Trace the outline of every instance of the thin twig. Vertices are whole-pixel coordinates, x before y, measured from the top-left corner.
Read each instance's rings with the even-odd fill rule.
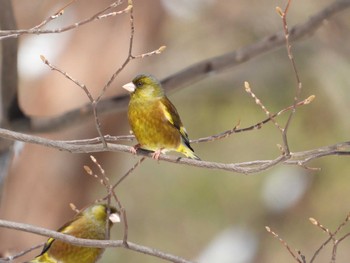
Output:
[[[338,239],[338,243],[336,244],[338,244],[350,236],[350,233],[348,233],[346,234],[340,238]]]
[[[122,177],[113,185],[113,190],[115,190],[120,183],[129,175],[146,159],[145,157],[142,157],[139,161],[134,164]]]
[[[21,257],[26,254],[34,250],[44,246],[46,242],[42,242],[44,243],[38,244],[25,250],[18,252],[14,255],[8,256],[4,258],[0,258],[0,263],[5,262],[11,262],[15,259]]]
[[[119,213],[122,215],[122,218],[124,226],[123,231],[124,229],[124,236],[123,240],[126,247],[127,246],[128,228],[127,218],[125,209],[121,202],[117,196],[111,184],[109,179],[106,174],[105,171],[99,163],[94,156],[91,155],[90,158],[92,161],[98,168],[100,172],[100,175],[96,174],[93,173],[91,168],[90,167],[85,165],[84,168],[88,175],[90,175],[99,180],[99,181],[105,188],[107,192],[107,196],[97,201],[100,202],[103,200],[107,200],[108,207],[110,207],[112,198],[114,199],[118,206]],[[108,211],[108,215],[106,218],[107,223],[106,226],[106,239],[109,239],[109,217],[110,211]]]
[[[316,258],[319,254],[324,248],[332,239],[332,237],[330,237],[325,241],[321,244],[321,245],[315,252],[312,257],[310,261],[310,263],[313,263]]]
[[[282,239],[278,234],[273,231],[272,231],[270,227],[266,226],[265,228],[267,232],[271,234],[274,238],[278,239],[279,241],[287,250],[297,262],[302,263],[304,262],[300,259],[298,257],[292,250],[288,244],[287,243],[287,242]],[[298,252],[298,255],[301,254],[299,250]]]
[[[246,92],[254,99],[256,104],[261,107],[261,108],[267,116],[269,121],[270,119],[278,129],[282,132],[283,132],[283,130],[276,120],[275,121],[276,114],[271,114],[271,112],[267,110],[266,106],[264,106],[264,105],[261,101],[250,88],[250,84],[246,81],[244,84]]]
[[[124,207],[117,196],[115,192],[117,186],[130,174],[145,160],[145,157],[143,157],[130,169],[128,171],[124,176],[118,180],[116,184],[112,185],[111,186],[110,181],[101,165],[99,163],[94,156],[90,156],[90,159],[93,161],[100,171],[101,176],[98,175],[93,173],[90,167],[86,166],[84,166],[84,168],[87,173],[95,178],[100,179],[100,183],[105,187],[107,191],[107,195],[103,198],[100,199],[103,200],[107,200],[108,206],[110,206],[112,196],[118,205],[118,208],[122,216],[123,224],[124,222],[124,227],[123,242],[125,247],[128,247],[127,239],[128,237],[128,225],[126,211]],[[109,221],[107,221],[107,232],[106,230],[107,235],[106,239],[109,239]],[[106,220],[108,220],[108,216]]]
[[[323,242],[319,248],[315,251],[309,263],[313,263],[319,254],[325,247],[331,241],[333,241],[333,245],[331,259],[331,263],[336,263],[337,248],[340,243],[345,239],[350,236],[350,233],[345,234],[345,235],[338,239],[335,238],[335,235],[347,224],[350,219],[350,212],[343,221],[337,228],[333,233],[327,228],[320,223],[320,222],[313,218],[309,218],[309,219],[311,223],[319,228],[329,236],[327,240]],[[306,263],[306,259],[304,255],[299,251],[298,250],[298,254],[301,259],[297,258],[286,242],[282,239],[274,232],[268,227],[266,227],[266,230],[270,233],[282,243],[282,244],[289,252],[293,257],[295,259],[299,262]]]
[[[135,30],[134,25],[133,6],[133,2],[132,0],[128,0],[129,20],[130,34],[129,38],[129,42],[128,55],[125,61],[123,62],[121,67],[114,72],[110,78],[101,91],[99,95],[95,101],[99,102],[106,91],[111,84],[118,75],[126,66],[130,61],[132,58],[132,51],[134,39],[134,32]]]
[[[73,4],[77,0],[71,0],[70,2],[65,5],[57,11],[52,15],[47,18],[37,25],[31,28],[30,30],[37,30],[41,28],[53,20],[56,19],[64,14],[65,9],[69,6]],[[13,33],[15,32],[11,32],[12,35],[17,35]],[[16,37],[17,37],[20,35],[18,34]],[[1,36],[1,31],[0,34]],[[18,31],[17,29],[16,31]]]
[[[65,32],[70,30],[75,29],[81,26],[89,23],[93,21],[100,20],[108,17],[126,13],[129,12],[129,7],[127,7],[123,10],[116,12],[111,13],[107,15],[103,13],[105,13],[111,9],[118,7],[122,2],[121,0],[114,2],[104,9],[98,12],[92,16],[86,19],[67,26],[61,28],[51,29],[41,29],[42,26],[50,22],[54,19],[63,14],[63,11],[67,6],[61,9],[53,15],[48,18],[37,25],[29,29],[15,30],[0,30],[0,40],[8,38],[16,38],[22,35],[27,34],[53,34]]]
[[[335,236],[349,221],[350,219],[350,214],[349,212],[344,220],[338,227],[334,233]]]
[[[292,47],[290,43],[290,35],[286,18],[290,6],[291,0],[288,0],[287,4],[283,12],[280,8],[277,8],[278,13],[280,14],[283,22],[283,27],[285,38],[286,48],[289,59],[292,65],[293,70],[294,74],[297,84],[297,86],[294,98],[294,106],[282,131],[284,154],[288,156],[290,155],[290,151],[288,141],[287,135],[288,129],[291,123],[292,119],[295,114],[296,110],[296,106],[298,102],[300,95],[301,95],[302,85],[296,65],[294,57],[292,51]]]
[[[104,138],[103,134],[101,130],[101,124],[98,117],[97,110],[96,106],[97,104],[92,95],[88,89],[85,84],[82,83],[75,79],[66,72],[62,70],[56,66],[52,64],[42,55],[40,57],[43,62],[52,70],[56,71],[62,74],[63,76],[71,81],[82,89],[90,101],[95,121],[95,126],[104,147],[105,148],[107,148],[107,144]]]
[[[332,232],[331,233],[329,229],[323,226],[320,222],[313,218],[309,218],[310,222],[321,229],[323,231],[328,234],[331,239],[335,240],[334,238],[334,234]]]
[[[109,185],[110,196],[112,196],[118,205],[118,207],[122,216],[122,221],[124,225],[123,230],[123,243],[125,247],[128,247],[128,242],[127,244],[128,238],[128,222],[127,217],[126,210],[120,201],[116,194],[111,185]]]
[[[115,79],[124,68],[128,65],[131,60],[136,59],[142,58],[150,56],[157,54],[161,54],[165,49],[165,46],[162,46],[156,50],[136,56],[133,55],[134,36],[135,32],[134,20],[133,11],[133,2],[132,0],[128,0],[128,5],[129,19],[130,35],[129,40],[128,53],[127,57],[120,67],[115,71],[107,82],[102,89],[96,100],[96,103],[100,102],[100,101],[107,90],[111,85]]]
[[[225,131],[218,134],[193,140],[189,141],[192,143],[210,142],[213,141],[220,139],[226,138],[234,133],[237,133],[259,129],[265,124],[269,122],[270,121],[274,121],[274,118],[278,117],[278,116],[287,111],[293,109],[294,105],[292,105],[273,114],[269,113],[266,115],[270,116],[266,119],[258,123],[251,126],[239,129],[239,123],[231,129]],[[302,101],[298,102],[296,106],[300,106],[309,104],[315,97],[316,96],[312,95],[306,99]]]
[[[111,212],[110,209],[111,205],[111,201],[110,186],[109,179],[106,175],[105,171],[97,160],[93,155],[90,155],[90,158],[92,162],[96,165],[100,172],[100,176],[99,177],[96,173],[94,177],[100,179],[100,183],[106,188],[108,194],[107,203],[107,208],[108,206],[107,213],[105,231],[105,239],[108,240],[110,239],[110,221],[109,217]]]

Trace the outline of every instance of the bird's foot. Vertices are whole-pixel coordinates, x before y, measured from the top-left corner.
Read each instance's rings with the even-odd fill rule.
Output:
[[[162,149],[160,149],[156,150],[153,154],[152,152],[152,158],[158,161],[159,159],[159,157],[161,153]]]
[[[132,154],[136,155],[137,151],[140,147],[140,144],[137,144],[131,148],[130,151]]]

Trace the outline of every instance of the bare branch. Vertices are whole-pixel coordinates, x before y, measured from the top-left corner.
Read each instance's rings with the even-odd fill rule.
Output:
[[[113,247],[123,247],[131,250],[149,255],[163,259],[171,262],[182,263],[190,263],[192,262],[180,257],[176,256],[155,249],[129,242],[128,243],[128,247],[125,247],[122,240],[97,240],[76,238],[76,237],[58,232],[35,226],[27,224],[19,223],[0,219],[0,227],[4,227],[8,228],[36,234],[57,239],[75,245],[86,247],[110,248]]]
[[[350,141],[329,145],[312,150],[292,153],[291,154],[289,159],[282,155],[272,160],[265,160],[236,163],[223,163],[204,161],[200,161],[192,159],[170,156],[162,154],[160,155],[159,160],[165,161],[178,164],[182,164],[204,168],[212,169],[216,169],[245,174],[257,173],[266,170],[279,163],[290,165],[304,165],[312,160],[331,155],[350,155]],[[83,153],[104,152],[108,151],[117,152],[123,152],[131,154],[132,146],[123,145],[111,143],[108,144],[108,149],[106,150],[101,143],[95,144],[81,144],[75,139],[71,145],[68,141],[57,141],[31,135],[15,132],[5,129],[0,129],[0,137],[10,140],[15,140],[45,146],[72,153]],[[152,153],[140,149],[137,151],[137,155],[152,158]]]

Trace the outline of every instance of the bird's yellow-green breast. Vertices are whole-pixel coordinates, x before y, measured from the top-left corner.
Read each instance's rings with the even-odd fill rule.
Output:
[[[139,143],[141,148],[148,150],[155,151],[159,150],[166,151],[175,151],[180,152],[191,158],[199,159],[194,153],[192,148],[191,148],[186,130],[183,125],[176,108],[166,96],[160,83],[154,76],[146,74],[140,74],[134,78],[132,82],[122,86],[130,92],[130,100],[128,110],[128,118],[131,129]]]
[[[107,206],[102,204],[98,204],[89,207],[77,214],[73,220],[67,223],[57,231],[80,238],[102,240],[106,238]],[[99,248],[85,247],[81,247],[50,238],[45,245],[42,253],[30,262],[33,263],[38,263],[42,262],[49,263],[95,263],[103,252],[103,249]],[[112,214],[117,212],[115,208],[111,207],[110,210]],[[112,221],[108,226],[112,227]]]

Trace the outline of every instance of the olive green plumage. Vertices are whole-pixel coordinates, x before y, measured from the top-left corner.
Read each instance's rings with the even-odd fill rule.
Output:
[[[199,160],[198,156],[194,154],[194,151],[190,145],[188,136],[175,107],[166,96],[160,82],[154,76],[146,74],[140,74],[133,79],[131,83],[126,84],[122,87],[129,91],[131,95],[128,110],[128,119],[132,131],[139,143],[139,147],[146,150],[155,151],[155,157],[156,159],[160,152],[173,151],[179,152],[190,158]]]
[[[96,262],[103,252],[102,248],[82,247],[76,246],[50,237],[46,243],[40,255],[29,262],[32,263],[92,263]],[[89,207],[77,214],[73,219],[73,220],[67,223],[58,230],[59,232],[81,238],[102,240],[106,238],[106,229],[107,207],[106,205],[98,204]],[[111,213],[116,213],[116,209],[112,207],[110,209]],[[109,226],[113,226],[111,220]]]

